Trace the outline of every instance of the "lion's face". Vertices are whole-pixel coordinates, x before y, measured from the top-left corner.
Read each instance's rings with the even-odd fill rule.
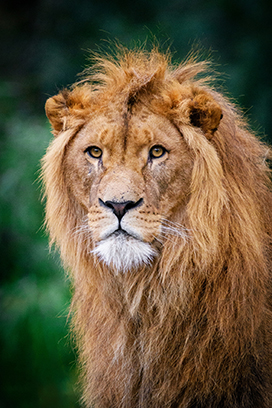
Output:
[[[94,118],[90,118],[68,146],[65,161],[65,179],[75,199],[88,214],[88,224],[94,245],[94,252],[102,261],[118,270],[126,270],[150,262],[156,255],[158,249],[163,240],[165,230],[170,226],[166,224],[178,207],[181,212],[188,196],[192,163],[192,158],[181,134],[173,124],[164,117],[151,113],[145,108],[138,106],[134,113],[123,116],[113,112]]]
[[[47,207],[47,224],[50,230],[51,239],[61,246],[62,256],[68,259],[74,245],[89,252],[116,271],[141,268],[161,254],[162,263],[170,242],[177,241],[171,234],[179,235],[179,249],[185,235],[184,230],[190,231],[190,243],[193,235],[199,249],[217,245],[217,237],[214,226],[225,200],[221,165],[215,149],[210,142],[219,126],[222,116],[222,109],[209,91],[187,80],[202,70],[201,65],[195,67],[191,73],[187,67],[167,72],[165,59],[155,53],[150,60],[141,54],[134,62],[126,59],[117,67],[113,62],[102,60],[98,76],[91,77],[86,83],[75,85],[71,91],[65,90],[46,101],[46,112],[56,137],[44,158],[44,180],[46,185]],[[86,234],[78,240],[73,231],[78,228]],[[202,225],[198,229],[199,219]],[[214,223],[211,229],[210,220]]]

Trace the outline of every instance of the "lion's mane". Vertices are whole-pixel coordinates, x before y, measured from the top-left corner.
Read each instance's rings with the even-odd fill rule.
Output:
[[[74,291],[72,306],[75,331],[82,365],[85,403],[88,407],[113,408],[151,407],[230,408],[272,408],[271,325],[271,187],[268,168],[265,162],[269,154],[268,148],[255,137],[238,111],[228,100],[196,75],[206,71],[206,64],[189,61],[177,67],[171,66],[168,57],[154,50],[150,53],[125,51],[117,60],[99,58],[90,75],[81,83],[49,100],[46,107],[48,116],[57,135],[44,157],[43,172],[46,198],[46,220],[52,241],[59,246],[64,263],[72,272]],[[91,253],[92,239],[87,229],[82,228],[82,219],[87,216],[72,195],[66,179],[65,155],[70,143],[90,112],[103,110],[115,98],[123,98],[128,109],[133,103],[142,103],[170,120],[180,131],[194,157],[189,199],[184,212],[177,208],[173,220],[188,231],[188,239],[172,235],[166,238],[159,257],[150,265],[145,265],[139,270],[116,275],[105,265],[97,261]],[[219,106],[223,115],[219,125],[214,103]],[[209,103],[203,102],[202,91],[212,99]]]

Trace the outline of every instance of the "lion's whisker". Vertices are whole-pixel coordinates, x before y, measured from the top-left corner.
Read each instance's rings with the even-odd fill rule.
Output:
[[[186,239],[188,238],[188,233],[187,235],[186,230],[181,230],[176,228],[165,226],[163,224],[162,228],[162,232],[166,233],[166,232],[183,238]]]
[[[176,222],[174,222],[162,217],[161,219],[162,221],[162,225],[165,225],[171,227],[171,226],[180,229],[178,230],[183,230],[188,231],[188,229],[183,225]]]
[[[82,224],[75,227],[71,229],[71,236],[75,238],[76,237],[82,238],[81,239],[82,243],[86,243],[87,241],[92,239],[92,235],[91,231],[87,222],[88,221],[88,217],[84,217],[83,220]]]
[[[84,233],[89,232],[91,231],[88,231],[88,227],[84,225],[82,225],[80,226],[74,227],[71,231],[72,236],[79,236]]]
[[[161,245],[163,245],[163,241],[161,241],[158,237],[157,235],[156,237],[153,233],[152,235],[154,239],[154,240],[158,241]],[[159,236],[160,237],[161,237],[161,233]]]
[[[174,244],[175,244],[178,242],[176,241],[175,240],[171,238],[169,234],[164,234],[162,231],[159,235],[159,237],[163,239],[163,242],[159,241],[162,245],[163,244],[165,240],[169,241]],[[173,238],[175,235],[177,238],[177,235],[172,234]]]

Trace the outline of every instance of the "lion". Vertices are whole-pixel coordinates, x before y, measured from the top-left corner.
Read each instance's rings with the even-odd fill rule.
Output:
[[[114,56],[98,57],[81,81],[46,100],[46,113],[55,136],[43,160],[43,176],[46,200],[46,224],[50,233],[50,244],[56,243],[66,268],[70,271],[73,288],[72,312],[73,328],[78,346],[83,388],[83,403],[90,408],[272,408],[272,391],[271,244],[271,210],[272,200],[270,175],[266,159],[270,157],[269,148],[253,134],[239,110],[222,93],[215,90],[206,62],[190,58],[179,65],[172,64],[170,53],[162,53],[155,48],[151,51],[122,49]]]

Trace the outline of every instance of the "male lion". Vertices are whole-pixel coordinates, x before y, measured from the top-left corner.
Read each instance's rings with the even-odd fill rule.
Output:
[[[271,244],[271,187],[268,168],[264,162],[270,151],[248,130],[244,120],[230,102],[211,88],[203,78],[207,64],[189,61],[177,67],[170,65],[169,57],[154,50],[150,53],[142,51],[121,51],[118,58],[98,58],[96,64],[83,81],[51,98],[46,102],[46,113],[52,125],[55,137],[43,161],[43,175],[47,200],[46,220],[52,241],[59,246],[64,263],[72,272],[74,291],[72,307],[84,382],[84,400],[87,407],[110,408],[272,408],[272,393]]]

